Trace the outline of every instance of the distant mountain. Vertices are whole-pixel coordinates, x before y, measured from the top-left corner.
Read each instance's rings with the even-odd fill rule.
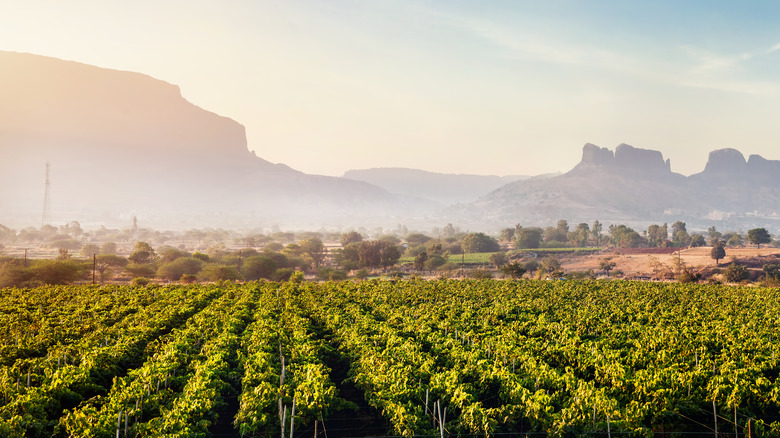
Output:
[[[507,176],[456,174],[444,174],[406,168],[370,168],[372,169],[349,170],[342,176],[347,179],[362,181],[381,187],[392,193],[419,198],[444,206],[451,204],[471,202],[488,193],[508,183],[529,178],[528,176],[513,175]]]
[[[562,218],[574,222],[600,220],[604,222],[662,222],[683,219],[694,221],[720,220],[748,217],[755,221],[771,221],[780,214],[780,161],[770,161],[753,154],[747,162],[741,153],[733,149],[725,149],[712,152],[703,173],[686,177],[671,171],[671,162],[658,151],[636,148],[622,143],[613,151],[587,143],[583,148],[581,162],[570,171],[560,176],[539,180],[527,180],[510,183],[462,208],[452,207],[447,212],[451,217],[462,215],[496,223],[523,223],[529,225],[549,225]]]
[[[139,73],[112,70],[42,56],[0,51],[0,203],[0,223],[23,222],[35,224],[43,214],[45,162],[51,163],[51,201],[53,217],[65,220],[126,221],[133,215],[159,226],[252,225],[274,222],[317,225],[390,217],[401,211],[428,211],[424,202],[400,197],[368,183],[340,178],[303,174],[284,165],[269,163],[248,150],[244,127],[233,120],[199,108],[183,98],[178,87]]]
[[[303,174],[287,166],[262,160],[248,149],[243,125],[198,107],[183,98],[178,87],[142,74],[105,69],[74,62],[27,54],[0,51],[0,225],[33,225],[40,222],[44,203],[44,174],[47,161],[51,166],[51,210],[54,223],[72,220],[109,224],[128,223],[136,215],[144,226],[183,228],[211,226],[230,227],[263,227],[276,224],[292,227],[410,225],[428,226],[450,222],[485,231],[517,223],[548,225],[562,218],[574,222],[658,222],[678,220],[720,221],[744,218],[739,226],[775,220],[780,214],[780,163],[753,154],[747,159],[733,148],[713,151],[703,172],[687,177],[671,171],[671,163],[659,152],[621,144],[613,151],[586,143],[580,163],[564,175],[540,178],[440,174],[410,169],[370,169],[349,171],[341,178]]]
[[[733,149],[722,149],[711,152],[704,171],[689,177],[691,188],[714,211],[725,213],[746,213],[760,217],[776,217],[780,212],[780,161],[768,160],[758,155],[751,155],[747,161],[740,151]]]

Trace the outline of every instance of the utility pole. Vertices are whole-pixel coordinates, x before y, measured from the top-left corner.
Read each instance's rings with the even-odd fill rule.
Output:
[[[44,203],[43,208],[42,221],[42,225],[48,224],[50,220],[51,209],[50,190],[50,179],[49,177],[50,163],[46,162],[45,187]]]
[[[92,283],[93,285],[95,284],[95,280],[96,262],[96,254],[93,254],[93,262],[92,279]]]

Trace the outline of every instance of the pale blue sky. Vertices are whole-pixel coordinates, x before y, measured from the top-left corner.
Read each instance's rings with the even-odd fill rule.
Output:
[[[776,2],[670,1],[558,1],[256,0],[200,1],[0,0],[0,50],[31,52],[117,69],[138,71],[180,86],[185,99],[246,125],[249,147],[261,157],[310,173],[337,175],[354,168],[398,166],[453,173],[526,174],[565,171],[577,163],[583,143],[590,142],[613,149],[621,142],[662,151],[677,172],[688,174],[702,171],[709,150],[729,147],[779,160],[780,122],[780,4]]]

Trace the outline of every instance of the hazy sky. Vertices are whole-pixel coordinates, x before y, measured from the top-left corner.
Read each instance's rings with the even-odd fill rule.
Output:
[[[690,174],[703,170],[709,150],[730,147],[780,160],[780,1],[615,1],[303,0],[130,0],[0,0],[0,49],[58,57],[111,68],[141,72],[180,86],[184,97],[203,108],[234,119],[246,126],[249,146],[259,156],[310,173],[337,175],[354,168],[401,166],[448,173],[525,174],[566,171],[579,161],[582,144],[589,142],[614,149],[621,142],[662,152],[677,173]]]

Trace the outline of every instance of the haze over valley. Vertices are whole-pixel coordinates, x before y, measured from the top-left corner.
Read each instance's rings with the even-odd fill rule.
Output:
[[[53,221],[122,224],[135,216],[154,226],[176,228],[203,226],[249,227],[278,225],[308,227],[393,226],[402,223],[426,228],[448,222],[486,231],[514,223],[544,225],[565,217],[571,220],[640,223],[683,218],[694,224],[775,224],[780,207],[780,163],[752,154],[747,161],[735,148],[712,151],[703,172],[686,177],[672,171],[672,164],[659,152],[621,144],[614,151],[586,143],[580,163],[563,175],[523,176],[494,176],[443,174],[414,169],[387,168],[348,170],[341,178],[306,174],[281,163],[272,163],[248,150],[245,128],[238,122],[189,103],[176,86],[139,73],[119,71],[29,54],[0,52],[3,79],[0,85],[0,150],[9,158],[1,162],[0,223],[23,225],[36,223],[42,214],[45,163],[51,163],[50,212]]]

